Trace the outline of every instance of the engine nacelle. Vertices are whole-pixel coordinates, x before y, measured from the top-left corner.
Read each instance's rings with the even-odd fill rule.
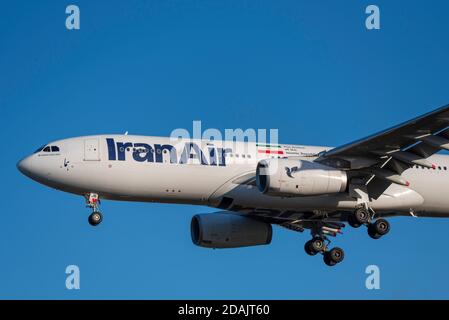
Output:
[[[230,213],[213,213],[209,214],[200,214],[193,217],[191,223],[191,235],[193,243],[201,247],[214,248],[232,248],[270,244],[272,237],[272,228],[271,224],[263,222],[246,217]]]
[[[347,186],[347,176],[346,172],[314,162],[290,159],[268,159],[259,161],[256,172],[256,183],[259,190],[266,195],[290,197],[297,196],[308,196],[330,194],[344,192]]]

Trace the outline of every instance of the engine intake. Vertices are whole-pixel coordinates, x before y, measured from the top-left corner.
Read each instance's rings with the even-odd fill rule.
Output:
[[[200,214],[193,217],[191,223],[191,236],[194,244],[202,247],[213,248],[232,248],[270,244],[272,237],[272,228],[271,224],[262,222],[254,219],[230,213],[213,213],[209,214]]]
[[[330,194],[344,192],[347,186],[347,175],[345,171],[340,170],[317,163],[303,160],[285,159],[267,159],[259,162],[256,171],[256,183],[259,190],[266,195],[291,197],[296,196],[308,196]]]

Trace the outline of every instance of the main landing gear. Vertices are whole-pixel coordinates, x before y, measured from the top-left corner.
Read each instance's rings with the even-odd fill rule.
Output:
[[[330,241],[320,236],[316,236],[310,240],[306,242],[305,246],[305,250],[307,254],[313,256],[319,253],[323,254],[323,259],[326,265],[333,266],[343,261],[344,257],[344,253],[343,249],[336,247],[329,249],[328,246],[330,243]]]
[[[330,266],[334,266],[339,263],[343,261],[344,257],[344,253],[343,249],[336,247],[329,249],[330,241],[326,236],[326,234],[334,236],[341,231],[338,229],[325,226],[315,227],[317,228],[312,229],[313,238],[305,243],[304,248],[307,254],[313,256],[319,253],[323,254],[323,259],[326,265]]]
[[[97,226],[101,223],[103,219],[102,214],[98,211],[100,202],[98,194],[92,193],[85,195],[86,199],[86,206],[93,209],[92,210],[93,212],[89,215],[88,220],[89,224],[93,226]]]
[[[374,239],[378,239],[387,234],[390,230],[390,225],[388,221],[384,219],[378,219],[372,223],[373,216],[370,214],[369,210],[364,207],[359,207],[361,208],[356,209],[352,214],[348,216],[348,224],[356,229],[362,225],[367,225],[368,235]]]

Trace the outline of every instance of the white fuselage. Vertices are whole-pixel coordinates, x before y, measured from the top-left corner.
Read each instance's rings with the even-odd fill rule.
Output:
[[[276,197],[263,194],[255,186],[243,182],[254,175],[258,163],[261,159],[284,157],[313,161],[319,152],[331,149],[326,147],[291,145],[268,145],[254,143],[195,140],[174,140],[169,138],[125,135],[97,135],[60,140],[48,144],[48,148],[31,155],[19,162],[18,167],[24,174],[41,183],[60,190],[81,195],[94,192],[99,194],[101,198],[116,200],[196,204],[240,211],[271,211],[275,212],[292,211],[298,212],[310,210],[353,210],[357,205],[357,201],[349,192],[319,196],[297,197]],[[449,216],[449,188],[449,156],[435,155],[430,158],[437,168],[429,169],[416,166],[405,171],[402,175],[411,185],[407,187],[392,183],[381,196],[370,204],[374,210],[399,214],[415,214],[425,216]]]

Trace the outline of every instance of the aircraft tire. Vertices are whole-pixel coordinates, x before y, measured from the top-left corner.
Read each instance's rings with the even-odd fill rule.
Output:
[[[324,240],[320,237],[316,237],[311,240],[311,244],[310,246],[312,250],[316,252],[320,252],[324,250],[325,245]]]
[[[351,227],[356,228],[358,228],[362,225],[358,223],[355,220],[353,215],[350,215],[348,218],[348,223]]]
[[[313,256],[317,254],[318,252],[314,250],[313,251],[312,244],[312,240],[310,240],[306,242],[304,246],[305,251],[308,255]]]
[[[374,224],[370,224],[368,227],[368,235],[373,239],[377,239],[381,238],[382,235],[378,233],[377,232]]]
[[[88,216],[88,221],[91,226],[95,226],[99,225],[102,221],[103,218],[101,213],[99,212],[94,212]]]
[[[384,219],[378,219],[372,224],[375,231],[382,236],[388,233],[390,229],[390,225],[388,221]]]
[[[336,262],[332,260],[331,259],[329,255],[329,252],[325,252],[323,256],[323,260],[326,265],[331,266],[335,266],[336,264]]]
[[[359,208],[354,212],[353,216],[355,224],[356,223],[362,225],[369,222],[370,218],[370,215],[368,211],[364,208]]]

